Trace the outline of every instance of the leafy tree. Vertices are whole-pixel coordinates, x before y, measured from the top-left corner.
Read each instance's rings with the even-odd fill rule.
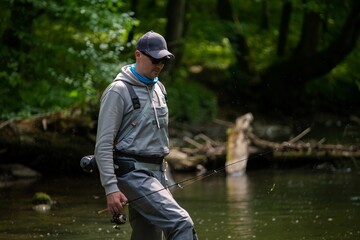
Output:
[[[125,1],[101,0],[55,0],[51,1],[29,0],[5,0],[0,2],[0,102],[1,106],[0,117],[8,118],[14,115],[27,115],[66,107],[76,104],[95,104],[104,88],[119,70],[120,66],[132,60],[135,40],[142,34],[151,29],[165,35],[169,43],[169,47],[177,57],[175,62],[161,77],[169,89],[179,99],[172,98],[172,103],[180,104],[185,99],[192,101],[179,118],[190,119],[194,109],[204,109],[200,104],[208,99],[218,99],[222,109],[230,108],[241,111],[261,111],[265,112],[308,109],[312,105],[319,107],[325,106],[334,110],[337,106],[359,105],[360,77],[356,70],[359,66],[358,58],[360,53],[358,46],[360,1],[354,0],[300,0],[256,1],[206,0],[190,1],[152,0],[148,1],[130,0]],[[207,94],[197,94],[191,88]],[[182,94],[181,89],[190,92]],[[213,107],[212,101],[207,107]],[[194,96],[186,97],[191,92]],[[212,109],[210,115],[217,111]]]
[[[25,115],[67,107],[73,104],[98,100],[98,88],[103,88],[113,77],[119,67],[120,55],[126,52],[127,35],[132,26],[138,23],[132,17],[130,12],[122,12],[121,9],[125,7],[121,1],[83,0],[79,1],[71,0],[62,1],[18,0],[5,0],[1,3],[0,48],[0,79],[1,108],[0,117],[10,117],[15,113],[19,115]]]
[[[275,111],[290,114],[298,110],[301,115],[310,109],[314,102],[321,102],[332,111],[345,110],[347,106],[355,106],[360,104],[359,93],[359,79],[350,66],[359,66],[353,55],[357,57],[360,50],[358,49],[360,2],[356,0],[338,1],[306,0],[260,1],[242,1],[218,0],[190,4],[192,16],[185,46],[185,57],[187,65],[199,65],[203,67],[192,77],[216,90],[222,104],[249,111],[261,111],[265,113],[271,113]],[[337,68],[343,69],[341,78]],[[335,96],[345,94],[346,97],[339,98]],[[332,102],[327,104],[323,96]],[[327,87],[314,87],[320,86],[320,82]],[[335,80],[333,73],[337,75]]]
[[[337,10],[333,9],[336,5],[332,3],[317,1],[303,1],[303,6],[304,13],[302,26],[300,36],[298,43],[288,56],[280,61],[275,62],[261,73],[262,80],[271,86],[273,86],[271,94],[264,94],[267,100],[273,100],[275,96],[280,96],[271,102],[276,106],[284,105],[285,108],[291,108],[295,105],[304,102],[304,96],[306,96],[305,88],[310,81],[323,76],[329,73],[341,63],[345,60],[348,55],[357,47],[357,43],[360,31],[360,1],[350,1],[347,7],[347,16],[340,18],[341,14],[334,15]],[[332,19],[336,20],[338,28],[329,29],[325,24]]]

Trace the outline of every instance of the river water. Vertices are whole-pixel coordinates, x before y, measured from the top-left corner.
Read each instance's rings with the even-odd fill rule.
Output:
[[[195,223],[200,240],[230,239],[289,240],[332,240],[360,239],[360,172],[356,170],[350,170],[334,172],[315,170],[298,170],[260,170],[248,172],[245,176],[235,177],[225,177],[223,173],[216,174],[188,185],[174,190],[173,194],[180,204],[189,211]],[[131,230],[129,224],[122,225],[119,229],[114,229],[108,215],[97,216],[97,212],[105,207],[105,201],[102,188],[96,175],[85,175],[77,177],[46,178],[24,184],[19,184],[4,188],[0,188],[0,239],[8,240],[17,239],[64,239],[74,240],[85,239],[89,240],[102,239],[130,239]],[[35,212],[32,208],[31,201],[35,192],[46,192],[57,202],[48,213]],[[174,178],[176,182],[193,177],[193,175],[175,174]]]

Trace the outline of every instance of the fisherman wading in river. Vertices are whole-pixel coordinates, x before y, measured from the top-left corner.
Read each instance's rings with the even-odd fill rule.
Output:
[[[107,88],[102,95],[98,121],[95,155],[100,174],[101,183],[105,190],[108,210],[111,214],[118,214],[123,212],[125,204],[129,203],[129,220],[132,230],[131,240],[162,240],[163,234],[167,240],[197,240],[193,222],[187,211],[180,207],[166,187],[166,182],[164,157],[169,153],[167,95],[164,87],[158,80],[158,76],[166,63],[175,56],[167,50],[166,40],[159,34],[151,31],[143,35],[137,43],[135,52],[136,64],[124,66],[114,80]]]

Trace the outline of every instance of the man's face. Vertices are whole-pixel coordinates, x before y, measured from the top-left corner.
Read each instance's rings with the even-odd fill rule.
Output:
[[[152,79],[158,76],[163,68],[165,64],[165,61],[161,61],[157,59],[153,59],[152,57],[145,53],[136,50],[135,54],[136,56],[136,61],[137,71],[141,74],[151,79]]]

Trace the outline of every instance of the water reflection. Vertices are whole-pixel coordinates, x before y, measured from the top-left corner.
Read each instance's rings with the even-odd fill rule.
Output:
[[[228,212],[227,216],[230,222],[229,225],[234,227],[231,230],[231,235],[228,235],[229,237],[234,236],[242,237],[247,236],[253,236],[252,227],[252,214],[251,209],[249,206],[250,199],[252,198],[250,189],[249,185],[250,183],[247,175],[245,174],[240,176],[230,176],[226,177],[227,197]]]
[[[174,197],[189,211],[194,221],[201,240],[229,239],[302,240],[355,240],[360,239],[360,229],[358,225],[360,221],[360,193],[358,184],[360,180],[360,174],[353,172],[331,172],[291,170],[281,171],[262,171],[250,172],[243,176],[233,177],[226,177],[221,174],[217,174],[174,191]],[[105,207],[104,193],[97,176],[89,177],[46,179],[27,185],[15,185],[0,189],[0,240],[25,239],[63,239],[76,240],[85,239],[89,240],[102,239],[130,239],[131,228],[128,223],[120,227],[120,230],[114,229],[110,221],[110,216],[98,216],[97,211]],[[46,192],[58,203],[47,213],[39,213],[32,210],[31,199],[35,192]],[[173,176],[177,182],[194,176],[181,174]]]

